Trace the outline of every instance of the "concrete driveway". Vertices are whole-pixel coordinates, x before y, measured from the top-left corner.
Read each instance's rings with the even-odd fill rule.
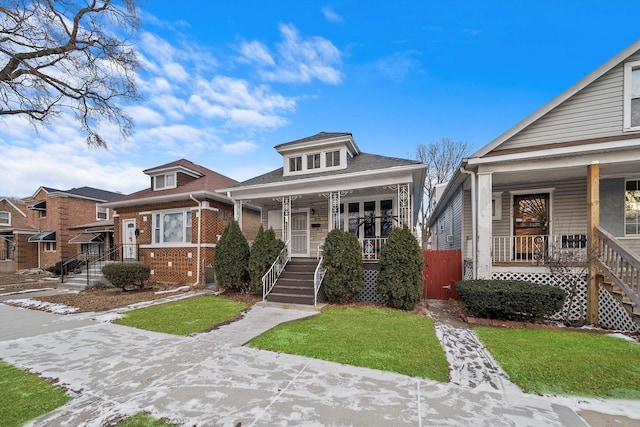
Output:
[[[640,424],[640,402],[632,402],[543,397],[523,394],[507,381],[489,386],[466,379],[446,384],[385,372],[243,347],[244,342],[279,323],[312,315],[306,311],[255,306],[239,321],[211,332],[191,337],[178,337],[121,326],[107,322],[112,316],[105,314],[56,315],[0,304],[0,358],[23,369],[28,369],[44,377],[57,379],[75,398],[69,403],[29,424],[35,426],[105,426],[144,410],[177,425],[192,426],[360,426],[586,426],[588,419],[625,425]],[[448,350],[449,359],[464,357],[464,352]]]

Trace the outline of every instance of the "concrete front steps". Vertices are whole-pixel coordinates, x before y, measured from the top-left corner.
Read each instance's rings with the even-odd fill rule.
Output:
[[[270,303],[290,304],[309,305],[313,306],[315,301],[314,294],[314,274],[319,261],[314,258],[292,258],[287,264],[284,271],[281,274],[271,292],[267,296],[266,301]]]
[[[90,270],[84,269],[79,273],[63,277],[65,282],[58,285],[58,289],[76,290],[80,291],[106,282],[106,280],[102,274],[102,267],[107,264],[105,262],[90,264]]]

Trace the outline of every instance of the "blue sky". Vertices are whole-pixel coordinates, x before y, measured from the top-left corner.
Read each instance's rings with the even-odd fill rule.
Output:
[[[427,144],[445,137],[468,142],[479,149],[639,38],[640,2],[636,1],[367,1],[169,1],[151,0],[141,3],[143,24],[137,45],[145,66],[138,78],[145,99],[127,107],[137,124],[133,137],[121,142],[115,129],[103,128],[109,143],[109,150],[87,148],[76,124],[65,117],[36,132],[24,118],[11,117],[0,120],[0,195],[26,197],[42,186],[66,189],[85,185],[128,193],[147,187],[149,181],[142,171],[183,157],[241,181],[281,166],[281,159],[272,146],[325,131],[351,132],[362,151],[398,157],[413,157],[417,144]]]

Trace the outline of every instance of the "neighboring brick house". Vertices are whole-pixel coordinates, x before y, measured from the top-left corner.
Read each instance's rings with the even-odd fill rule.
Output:
[[[78,253],[78,246],[70,241],[78,234],[70,229],[78,225],[101,220],[109,220],[109,211],[98,205],[122,195],[118,193],[89,187],[74,188],[62,191],[47,187],[40,187],[33,196],[24,200],[27,204],[27,209],[31,213],[30,217],[31,223],[38,233],[28,238],[35,248],[38,255],[37,267],[44,269],[50,267],[59,261],[72,257]]]
[[[28,237],[32,234],[32,230],[28,222],[26,205],[23,202],[6,198],[0,198],[0,272],[15,272],[16,258],[23,258],[23,253],[28,253],[24,249],[24,245],[16,246],[16,241],[21,240],[26,244]]]
[[[225,195],[217,194],[216,190],[236,184],[235,180],[183,159],[142,171],[151,178],[149,188],[113,200],[102,205],[114,211],[114,244],[121,249],[121,259],[138,260],[150,266],[152,270],[153,279],[161,282],[184,283],[201,283],[203,267],[212,264],[217,242],[225,227],[234,217],[234,201]],[[244,233],[248,240],[253,240],[260,225],[260,212],[245,205],[243,209],[244,217]]]
[[[73,240],[77,233],[71,230],[74,226],[109,219],[109,211],[98,205],[121,195],[119,193],[88,187],[73,188],[68,190],[60,190],[44,186],[38,188],[33,196],[24,198],[21,204],[4,199],[0,200],[0,222],[4,222],[0,228],[0,234],[7,247],[11,246],[11,257],[12,265],[2,271],[13,271],[30,268],[38,268],[45,269],[64,259],[74,256],[80,250]]]

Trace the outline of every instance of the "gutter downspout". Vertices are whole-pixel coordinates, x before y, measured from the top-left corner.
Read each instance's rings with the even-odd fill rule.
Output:
[[[471,190],[472,212],[472,255],[473,275],[473,279],[477,279],[477,253],[476,249],[477,245],[477,214],[476,185],[476,175],[474,172],[466,170],[465,165],[461,165],[459,169],[461,173],[471,176]]]
[[[190,198],[198,204],[198,230],[197,253],[197,275],[196,282],[190,286],[194,287],[200,284],[201,254],[201,236],[202,232],[201,228],[202,220],[202,202],[198,200],[190,193]]]

